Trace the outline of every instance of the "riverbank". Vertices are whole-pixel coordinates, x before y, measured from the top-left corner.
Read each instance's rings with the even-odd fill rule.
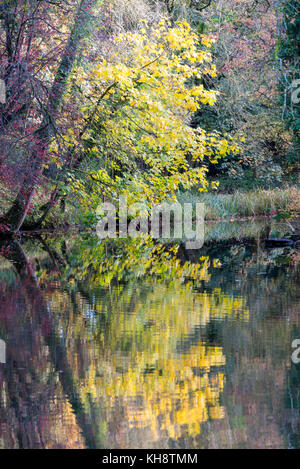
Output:
[[[211,193],[196,194],[192,193],[179,193],[178,198],[179,203],[204,203],[205,207],[205,220],[210,221],[235,220],[249,218],[285,216],[289,215],[293,216],[300,212],[300,189],[295,186],[282,189],[262,190],[262,189],[248,192],[238,191],[233,194]]]
[[[246,192],[239,190],[232,194],[214,192],[206,193],[190,193],[192,192],[180,193],[177,196],[178,202],[182,204],[187,203],[204,203],[205,209],[205,221],[213,223],[216,222],[237,222],[255,219],[263,219],[274,218],[280,220],[295,218],[300,215],[300,189],[296,186],[267,190],[260,189]],[[67,204],[66,210],[62,213],[59,209],[55,209],[51,212],[41,228],[32,230],[24,228],[21,232],[38,234],[42,232],[63,231],[87,229],[93,227],[96,219],[92,215],[87,219],[82,219],[73,207]],[[5,228],[0,231],[1,237],[11,236]]]

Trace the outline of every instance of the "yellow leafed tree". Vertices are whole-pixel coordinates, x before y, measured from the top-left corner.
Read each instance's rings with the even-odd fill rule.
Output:
[[[76,72],[76,83],[85,94],[87,99],[82,111],[89,127],[84,140],[84,151],[99,164],[89,174],[89,180],[97,183],[90,197],[89,203],[99,202],[99,196],[113,196],[121,192],[126,193],[132,201],[157,202],[173,197],[179,186],[188,189],[197,185],[201,191],[208,187],[206,162],[215,162],[221,157],[237,149],[232,141],[223,139],[217,134],[208,134],[202,129],[194,129],[189,125],[191,116],[201,104],[213,105],[217,96],[217,91],[205,89],[202,83],[202,78],[204,74],[216,75],[210,51],[212,38],[195,34],[188,23],[183,21],[173,26],[164,18],[154,27],[148,26],[146,22],[142,22],[138,31],[120,34],[116,39],[117,46],[109,57],[105,59],[100,58],[89,70],[78,68]]]

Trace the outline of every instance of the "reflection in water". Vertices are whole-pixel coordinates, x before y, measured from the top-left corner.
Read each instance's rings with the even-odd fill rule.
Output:
[[[294,261],[294,252],[262,252],[256,245],[216,245],[206,248],[189,262],[187,251],[181,261],[178,247],[153,246],[149,241],[138,244],[98,244],[88,239],[81,241],[71,239],[66,241],[31,241],[22,247],[16,242],[7,244],[2,251],[4,261],[0,271],[0,337],[7,343],[7,364],[0,364],[0,448],[47,448],[116,447],[125,448],[284,447],[299,447],[299,410],[297,389],[299,374],[290,362],[291,342],[300,335],[298,314],[299,296],[299,263]]]
[[[219,402],[224,383],[223,368],[226,362],[222,347],[208,344],[201,330],[214,319],[219,319],[239,317],[244,320],[248,319],[248,311],[243,300],[230,298],[217,291],[212,294],[198,293],[193,294],[192,287],[177,281],[167,285],[154,283],[140,288],[137,285],[123,289],[116,289],[110,296],[110,302],[100,296],[94,305],[95,324],[91,349],[96,349],[96,358],[92,361],[88,370],[88,379],[82,384],[81,391],[83,396],[90,395],[106,409],[106,421],[113,422],[114,416],[122,408],[123,429],[142,430],[141,434],[148,433],[153,445],[169,438],[176,440],[183,436],[194,436],[200,433],[200,425],[209,418],[214,419],[222,418],[224,411]],[[55,300],[51,308],[55,310]]]

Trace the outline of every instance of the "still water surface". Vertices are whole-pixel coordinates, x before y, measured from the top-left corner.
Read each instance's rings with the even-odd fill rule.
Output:
[[[152,249],[132,241],[117,247],[111,244],[104,246],[81,235],[53,239],[46,236],[3,245],[0,269],[0,338],[6,342],[6,363],[0,365],[0,448],[273,448],[300,448],[300,366],[291,362],[293,340],[300,339],[299,251],[291,249],[265,250],[261,242],[265,226],[250,226],[250,233],[237,233],[244,227],[234,227],[235,239],[232,232],[218,240],[218,226],[201,251],[187,252],[181,245],[175,255],[176,261],[162,250],[155,253],[162,261],[155,264]]]

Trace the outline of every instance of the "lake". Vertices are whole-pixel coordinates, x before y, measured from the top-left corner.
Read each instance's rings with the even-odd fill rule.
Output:
[[[293,342],[300,337],[300,251],[292,248],[265,249],[263,240],[267,232],[278,236],[288,231],[288,226],[269,221],[244,222],[211,225],[207,226],[205,246],[199,251],[188,251],[178,243],[154,243],[148,239],[99,241],[92,233],[42,234],[0,244],[0,335],[3,361],[0,365],[0,448],[240,448],[300,448],[300,365],[292,360]]]

